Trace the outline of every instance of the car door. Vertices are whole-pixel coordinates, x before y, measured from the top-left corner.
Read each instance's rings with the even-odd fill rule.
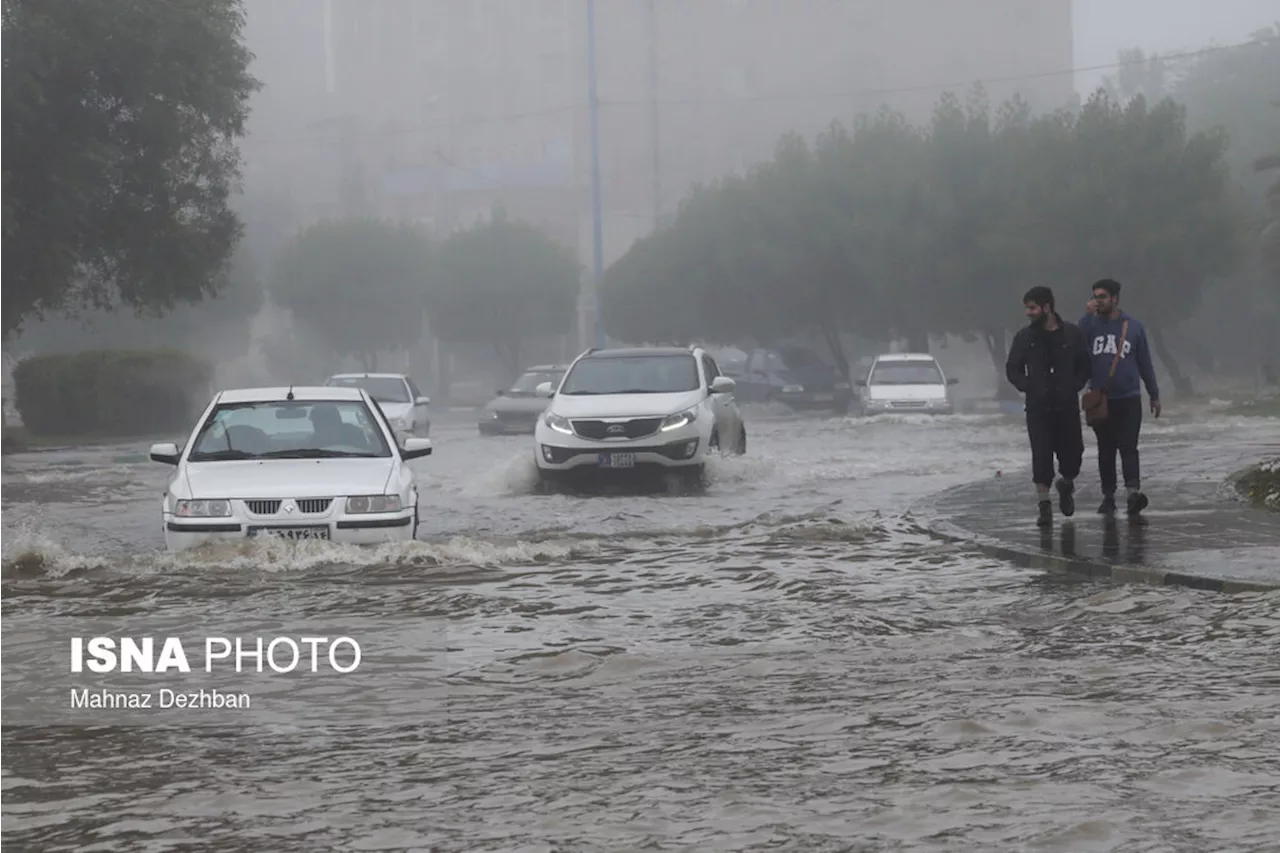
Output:
[[[413,405],[413,422],[415,426],[420,429],[429,422],[428,409],[427,403],[421,402],[417,402],[421,399],[426,399],[410,377],[406,377],[405,380]]]
[[[731,436],[735,441],[740,429],[740,420],[738,416],[736,403],[732,393],[711,394],[711,402],[715,416],[722,447],[731,447],[728,442]],[[714,360],[709,354],[703,353],[702,358],[704,372],[708,386],[717,377],[721,374]]]

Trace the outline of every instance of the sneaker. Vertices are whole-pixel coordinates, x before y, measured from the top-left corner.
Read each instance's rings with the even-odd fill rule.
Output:
[[[1064,516],[1069,517],[1073,515],[1075,511],[1074,494],[1074,484],[1060,479],[1057,483],[1057,488],[1059,495],[1059,506],[1061,511]]]
[[[1149,502],[1144,493],[1136,492],[1129,495],[1127,501],[1127,513],[1131,516],[1135,516],[1142,512],[1148,505]]]
[[[1114,515],[1117,509],[1114,495],[1106,494],[1097,511],[1099,514],[1108,515]]]
[[[1039,513],[1037,521],[1037,525],[1041,527],[1047,527],[1053,524],[1052,502],[1048,500],[1039,501]]]

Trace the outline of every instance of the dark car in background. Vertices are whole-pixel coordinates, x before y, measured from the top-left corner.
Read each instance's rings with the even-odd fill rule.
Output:
[[[538,417],[546,410],[549,400],[545,397],[539,397],[535,392],[538,385],[544,382],[550,382],[553,388],[558,388],[568,365],[537,365],[526,369],[510,388],[497,390],[497,396],[481,409],[478,424],[479,432],[484,435],[533,434]]]
[[[735,398],[743,403],[781,402],[797,410],[825,410],[843,413],[848,410],[854,395],[850,384],[842,374],[811,349],[800,346],[780,346],[772,349],[729,350],[718,356],[723,372],[736,380]],[[732,353],[741,353],[740,357],[733,357]]]

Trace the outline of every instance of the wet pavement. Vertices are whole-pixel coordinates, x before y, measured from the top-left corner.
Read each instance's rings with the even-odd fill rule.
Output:
[[[870,419],[795,416],[749,410],[750,454],[716,461],[706,494],[686,497],[534,495],[529,438],[479,438],[473,422],[435,421],[435,455],[416,462],[424,504],[420,542],[371,549],[265,542],[173,556],[162,552],[158,497],[167,472],[138,444],[3,458],[4,849],[23,851],[539,851],[1021,851],[1273,851],[1280,819],[1276,641],[1280,638],[1280,593],[1220,595],[1187,588],[1068,582],[930,535],[909,510],[928,495],[1018,471],[1028,457],[1021,419],[994,414]],[[236,682],[255,702],[243,718],[167,711],[86,722],[31,700],[66,668],[33,668],[89,622],[126,636],[351,634],[368,650],[359,678],[322,673],[299,685],[267,674]],[[1144,431],[1153,478],[1168,448],[1265,441],[1275,424],[1173,411]],[[135,674],[181,686],[186,675]],[[1153,488],[1152,526],[1164,506]]]
[[[938,531],[1004,546],[1000,554],[1016,560],[1019,554],[1050,559],[1024,564],[1124,579],[1148,579],[1163,583],[1187,583],[1218,590],[1228,581],[1227,591],[1257,584],[1264,588],[1280,588],[1280,513],[1253,507],[1233,492],[1233,475],[1261,460],[1280,456],[1280,430],[1275,435],[1233,436],[1211,441],[1157,439],[1143,447],[1143,485],[1151,505],[1135,519],[1126,515],[1121,494],[1119,513],[1109,518],[1096,512],[1101,500],[1094,452],[1089,452],[1076,496],[1076,514],[1069,518],[1061,515],[1054,490],[1055,525],[1048,529],[1035,525],[1036,501],[1027,468],[959,487],[921,503],[919,511],[931,517]]]

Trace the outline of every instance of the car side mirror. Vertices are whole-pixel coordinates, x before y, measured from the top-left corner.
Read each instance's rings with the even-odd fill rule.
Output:
[[[431,399],[427,396],[418,396],[415,400],[415,405],[429,405]]]
[[[550,382],[541,382],[536,387],[535,392],[538,396],[550,398],[554,396],[554,390]]]
[[[171,442],[153,444],[150,448],[150,459],[153,461],[171,465],[177,465],[181,454],[176,444]]]
[[[709,388],[710,394],[718,394],[727,393],[733,391],[736,385],[734,380],[726,376],[721,375],[714,378],[711,383]]]
[[[866,380],[862,379],[857,379],[853,381],[853,385],[857,387],[866,387]]]
[[[959,379],[955,377],[951,377],[947,379],[946,385],[954,385],[958,384]]]
[[[410,437],[405,439],[402,449],[402,457],[406,460],[414,459],[432,455],[433,449],[431,440],[427,438]]]

